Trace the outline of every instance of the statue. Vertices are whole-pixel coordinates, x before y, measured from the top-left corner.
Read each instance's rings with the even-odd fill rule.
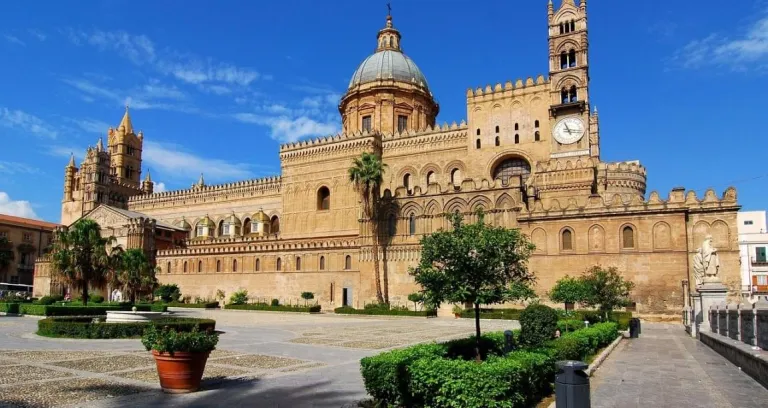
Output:
[[[718,277],[719,267],[719,257],[717,251],[717,249],[712,246],[712,235],[707,235],[694,257],[693,269],[696,286],[700,286],[704,283],[711,283],[720,282]]]

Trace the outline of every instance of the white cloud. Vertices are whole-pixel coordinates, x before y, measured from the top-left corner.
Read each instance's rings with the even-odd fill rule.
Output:
[[[229,87],[221,85],[209,85],[201,84],[199,88],[204,92],[211,93],[218,95],[224,95],[231,94],[233,91]],[[236,102],[240,98],[236,98]]]
[[[232,163],[219,159],[201,157],[185,151],[179,146],[167,144],[162,144],[150,141],[145,141],[142,158],[151,168],[161,170],[166,177],[177,176],[193,181],[199,177],[200,172],[204,173],[206,178],[213,181],[224,180],[246,179],[252,176],[249,164],[240,163]]]
[[[142,110],[153,109],[175,111],[192,113],[197,112],[197,108],[178,103],[179,101],[187,98],[185,94],[177,88],[165,86],[154,81],[137,89],[126,90],[112,89],[84,79],[65,79],[62,81],[84,94],[80,97],[93,98],[95,97],[107,100],[118,106],[130,105],[132,109]]]
[[[33,29],[31,29],[27,31],[39,41],[45,41],[47,37],[44,33],[39,30]]]
[[[153,192],[155,193],[159,193],[168,191],[166,186],[165,183],[161,182],[156,182],[154,183]]]
[[[23,163],[4,161],[0,161],[0,173],[3,174],[15,175],[16,174],[39,174],[40,172],[39,168],[32,167]]]
[[[36,116],[29,114],[19,110],[10,110],[0,106],[0,126],[17,130],[39,136],[51,138],[57,138],[57,131],[51,126]]]
[[[108,123],[102,121],[91,119],[77,119],[67,118],[67,120],[77,125],[81,129],[85,131],[90,133],[105,134],[110,126]]]
[[[749,27],[747,31],[735,38],[716,33],[711,34],[703,38],[691,41],[687,44],[673,56],[672,61],[684,68],[695,69],[707,66],[728,66],[733,69],[740,71],[768,69],[766,61],[768,57],[768,11],[762,17]]]
[[[26,43],[19,39],[18,37],[11,35],[6,34],[4,37],[9,43],[21,46],[26,46]]]
[[[60,157],[69,159],[72,154],[74,154],[76,160],[76,164],[81,162],[83,160],[85,148],[80,147],[68,146],[54,145],[49,147],[45,153],[48,155],[56,157]]]
[[[273,117],[263,116],[251,113],[239,113],[232,116],[237,120],[245,123],[249,123],[271,127],[271,137],[282,142],[293,142],[306,137],[313,136],[336,134],[340,130],[338,125],[333,122],[321,122],[305,116],[301,116],[292,118],[287,116]]]
[[[0,191],[0,213],[15,216],[27,218],[39,219],[39,218],[33,209],[31,204],[29,201],[11,200],[10,196],[5,192]]]

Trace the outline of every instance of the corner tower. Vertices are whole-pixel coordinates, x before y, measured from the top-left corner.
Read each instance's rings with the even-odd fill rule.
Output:
[[[128,106],[126,106],[126,111],[117,129],[110,128],[108,131],[108,149],[111,156],[111,165],[110,174],[114,176],[117,183],[132,187],[138,189],[140,188],[140,179],[142,155],[143,143],[143,132],[135,133],[130,116]]]
[[[591,126],[597,127],[597,120],[590,117],[589,93],[589,49],[587,15],[587,0],[581,0],[577,6],[574,0],[563,0],[559,9],[555,11],[552,0],[548,4],[550,88],[551,99],[550,114],[552,129],[552,157],[592,156],[599,157],[599,151],[597,129],[593,132]]]
[[[393,25],[392,16],[388,13],[385,27],[378,31],[376,51],[361,63],[352,76],[347,92],[341,99],[339,106],[344,132],[350,133],[359,132],[378,132],[389,134],[418,130],[434,125],[439,108],[430,91],[425,77],[416,64],[403,53],[401,45],[401,34]]]

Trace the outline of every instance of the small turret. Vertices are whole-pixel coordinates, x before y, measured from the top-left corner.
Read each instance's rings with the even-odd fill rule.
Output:
[[[71,154],[69,162],[65,169],[64,194],[63,201],[73,201],[73,194],[74,182],[75,174],[77,170],[75,163],[74,154]]]
[[[122,131],[126,134],[130,134],[134,133],[134,132],[129,112],[129,108],[127,104],[126,107],[125,113],[118,127],[118,129]]]
[[[96,148],[97,153],[98,152],[102,152],[104,151],[104,147],[103,142],[101,136],[98,140]]]
[[[202,172],[198,181],[198,182],[193,185],[192,187],[195,188],[201,188],[206,186],[205,182],[204,177]]]
[[[154,184],[152,180],[151,181],[151,177],[149,169],[148,169],[145,177],[142,183],[141,187],[142,191],[146,194],[153,194],[153,190]]]
[[[68,168],[76,168],[75,162],[75,158],[73,153],[71,153],[70,159],[68,164],[67,167]]]

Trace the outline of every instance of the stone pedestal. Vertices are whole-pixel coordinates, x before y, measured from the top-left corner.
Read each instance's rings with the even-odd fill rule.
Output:
[[[696,288],[698,293],[692,295],[694,310],[695,321],[691,329],[691,336],[696,337],[699,331],[711,331],[711,324],[709,320],[709,311],[711,306],[725,302],[727,296],[728,288],[720,282],[706,282]]]

